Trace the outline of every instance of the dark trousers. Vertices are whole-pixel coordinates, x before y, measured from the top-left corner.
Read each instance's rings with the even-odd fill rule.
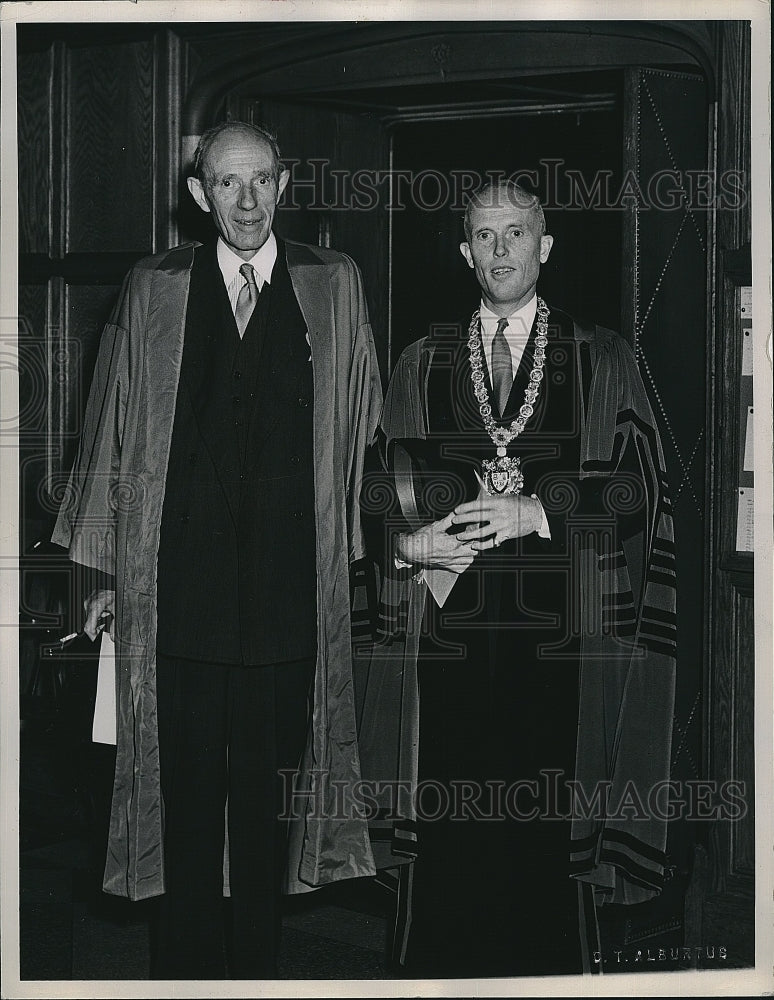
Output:
[[[278,772],[298,768],[307,730],[309,693],[314,671],[314,659],[251,667],[193,661],[157,655],[157,691],[160,764],[165,828],[165,894],[160,898],[153,941],[152,978],[163,979],[275,978],[280,926],[280,881],[286,858],[287,823],[280,820],[287,781]],[[230,900],[223,899],[223,868],[227,817]]]
[[[566,782],[574,778],[578,707],[578,659],[556,659],[547,647],[562,638],[561,627],[516,628],[524,608],[561,615],[561,593],[551,599],[549,575],[528,577],[519,593],[517,576],[472,569],[463,574],[442,610],[428,602],[428,634],[422,638],[418,665],[420,698],[419,787],[427,785],[429,794],[418,799],[417,859],[414,865],[406,972],[418,978],[546,975],[582,972],[578,884],[570,877],[570,800]],[[468,804],[458,790],[467,785]]]

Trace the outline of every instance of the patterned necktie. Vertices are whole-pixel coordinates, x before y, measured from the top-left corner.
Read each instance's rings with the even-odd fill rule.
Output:
[[[259,292],[256,281],[254,268],[246,262],[239,269],[246,282],[241,288],[236,304],[235,317],[240,337],[243,336],[257,301]]]
[[[513,383],[512,358],[504,331],[508,324],[508,320],[500,317],[492,344],[491,357],[491,374],[493,391],[500,415],[504,413]]]

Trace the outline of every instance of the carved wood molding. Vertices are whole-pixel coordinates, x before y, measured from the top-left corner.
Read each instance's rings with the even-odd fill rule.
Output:
[[[703,72],[711,93],[715,85],[713,29],[710,22],[496,22],[392,22],[368,24],[342,24],[338,29],[321,31],[319,25],[296,29],[292,34],[267,24],[252,32],[241,26],[231,34],[219,26],[224,42],[216,49],[202,32],[184,32],[189,49],[202,55],[202,71],[196,74],[186,98],[182,122],[183,135],[199,135],[212,121],[214,113],[227,94],[235,89],[286,97],[293,91],[314,94],[324,81],[325,88],[344,92],[361,87],[388,86],[517,76],[636,65],[696,65]]]

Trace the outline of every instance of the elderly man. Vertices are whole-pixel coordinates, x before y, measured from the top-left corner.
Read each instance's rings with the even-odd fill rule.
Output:
[[[666,827],[663,819],[632,806],[668,777],[674,677],[675,620],[672,524],[657,430],[633,356],[620,337],[599,327],[581,325],[537,296],[537,282],[553,244],[538,199],[508,182],[484,186],[467,204],[461,252],[480,286],[481,303],[456,337],[443,328],[406,349],[393,374],[381,423],[395,498],[387,539],[390,555],[384,594],[386,647],[373,659],[360,730],[364,776],[401,779],[381,791],[411,786],[414,796],[383,799],[380,816],[397,815],[386,865],[411,857],[402,904],[398,957],[412,976],[535,975],[593,970],[596,941],[595,903],[639,903],[658,892],[664,878]]]
[[[349,564],[362,555],[358,496],[364,450],[373,435],[381,405],[380,382],[359,270],[343,253],[280,240],[271,229],[276,207],[288,180],[274,136],[259,127],[232,121],[209,130],[199,142],[188,187],[198,206],[212,217],[218,238],[207,245],[184,245],[141,261],[131,270],[101,342],[78,455],[53,540],[69,548],[71,559],[110,575],[115,584],[94,592],[88,602],[86,630],[93,636],[102,615],[113,612],[117,648],[117,760],[104,889],[137,900],[161,894],[152,970],[155,978],[267,978],[275,975],[279,928],[278,891],[287,853],[280,773],[297,770],[306,744],[305,764],[294,797],[309,797],[289,875],[291,889],[374,872],[367,831],[356,810],[343,817],[333,808],[331,782],[357,779],[349,620]],[[231,926],[224,927],[224,889],[230,894]]]

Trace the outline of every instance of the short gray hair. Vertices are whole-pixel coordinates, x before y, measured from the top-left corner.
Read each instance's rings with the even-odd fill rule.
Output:
[[[272,150],[275,166],[275,175],[278,179],[281,169],[281,154],[276,135],[265,127],[241,121],[226,121],[217,124],[204,132],[199,139],[193,158],[193,174],[204,185],[206,180],[205,175],[205,167],[207,155],[212,144],[221,134],[231,131],[247,132],[267,142]]]
[[[546,234],[546,222],[542,205],[538,197],[521,186],[514,181],[507,179],[497,179],[486,182],[473,192],[467,202],[463,220],[463,226],[466,238],[469,242],[472,235],[470,217],[474,208],[488,208],[506,205],[533,210],[538,218],[539,232],[541,236]]]

